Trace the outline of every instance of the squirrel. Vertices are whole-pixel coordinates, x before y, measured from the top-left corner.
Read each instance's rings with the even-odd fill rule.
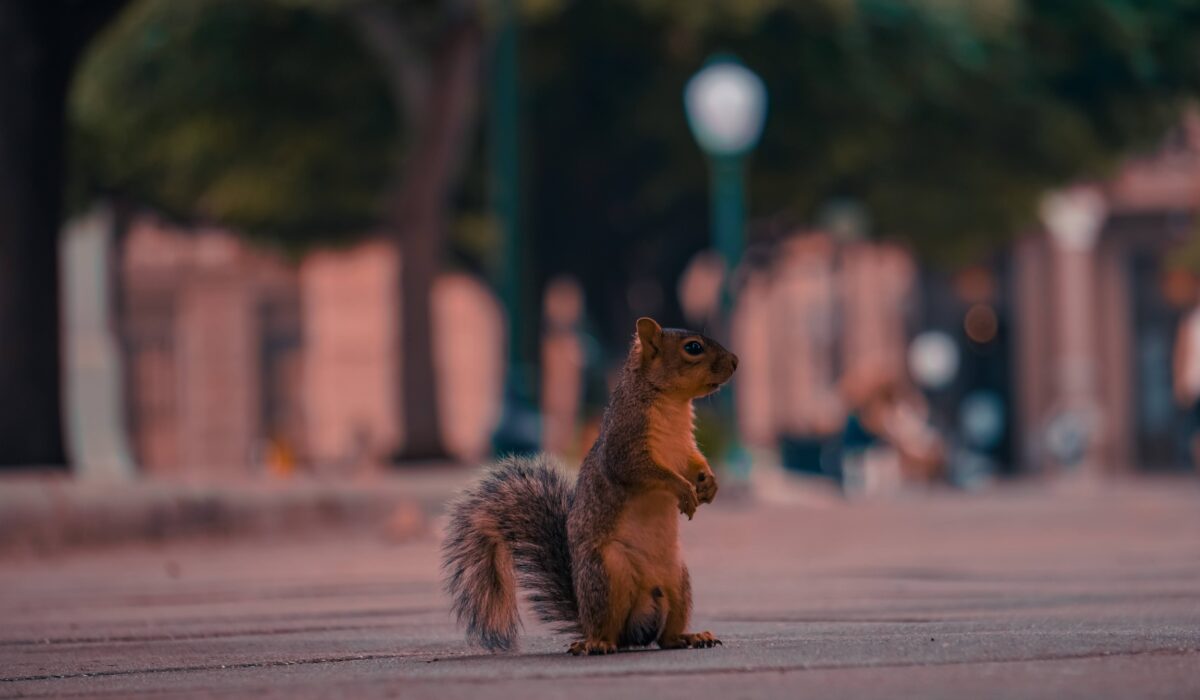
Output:
[[[599,436],[586,455],[573,488],[546,455],[510,457],[502,461],[450,506],[448,529],[443,546],[443,571],[454,614],[470,638],[493,652],[513,649],[519,624],[516,590],[519,581],[538,618],[580,638],[568,647],[571,654],[609,654],[628,647],[656,644],[663,649],[711,647],[721,643],[711,632],[687,632],[691,606],[690,577],[678,550],[678,512],[691,519],[700,504],[711,503],[719,489],[713,471],[695,442],[692,400],[712,394],[734,374],[739,358],[708,337],[688,330],[664,329],[651,318],[639,318],[632,346],[603,416]]]

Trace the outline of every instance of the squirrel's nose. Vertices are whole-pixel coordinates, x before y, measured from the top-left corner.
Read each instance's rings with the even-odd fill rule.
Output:
[[[736,354],[731,354],[731,362],[733,370],[736,370],[738,365],[739,360]]]

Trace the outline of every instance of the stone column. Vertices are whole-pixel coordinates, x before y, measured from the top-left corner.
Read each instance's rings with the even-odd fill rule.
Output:
[[[542,375],[541,388],[542,446],[545,451],[560,456],[569,455],[576,451],[577,435],[582,405],[585,364],[585,350],[580,339],[580,328],[584,307],[583,289],[573,277],[560,276],[552,280],[546,287],[543,300],[544,328],[541,341]]]
[[[65,327],[63,331],[66,362],[65,390],[67,410],[67,447],[75,473],[79,478],[122,480],[131,478],[136,474],[128,443],[121,359],[116,336],[112,302],[114,297],[112,276],[113,216],[109,207],[97,206],[87,214],[71,222],[64,231],[61,258]]]
[[[252,287],[238,263],[240,246],[227,234],[199,233],[195,248],[196,270],[181,286],[177,318],[180,458],[181,472],[189,477],[214,478],[247,475],[260,431],[260,334]]]
[[[1048,428],[1047,445],[1052,455],[1062,464],[1072,466],[1077,463],[1090,471],[1099,470],[1097,446],[1103,432],[1102,416],[1096,388],[1098,377],[1095,289],[1095,250],[1097,241],[1107,215],[1106,200],[1096,188],[1080,186],[1048,194],[1043,200],[1040,211],[1042,221],[1051,237],[1055,278],[1053,285],[1056,322],[1055,389],[1054,415]]]

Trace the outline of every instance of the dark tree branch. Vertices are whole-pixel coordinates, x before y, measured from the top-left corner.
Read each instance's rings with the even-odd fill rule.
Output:
[[[347,14],[366,46],[375,56],[389,85],[396,106],[404,115],[409,129],[415,132],[422,130],[424,126],[420,121],[424,114],[422,105],[428,96],[430,87],[429,64],[417,45],[417,38],[395,6],[372,0],[350,4]]]

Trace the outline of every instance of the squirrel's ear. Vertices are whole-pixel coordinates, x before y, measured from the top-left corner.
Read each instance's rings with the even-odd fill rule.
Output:
[[[660,325],[654,320],[648,317],[643,317],[638,319],[636,325],[637,333],[642,345],[644,357],[649,358],[658,354],[661,349],[661,344],[662,330]]]

